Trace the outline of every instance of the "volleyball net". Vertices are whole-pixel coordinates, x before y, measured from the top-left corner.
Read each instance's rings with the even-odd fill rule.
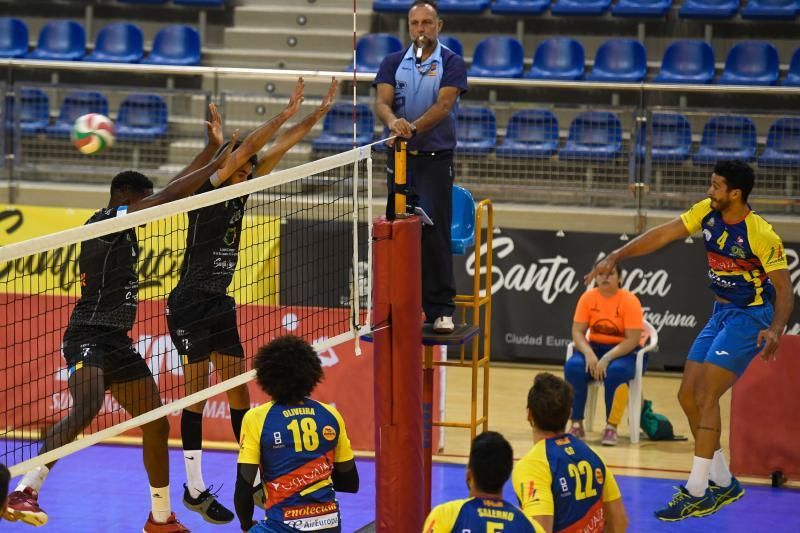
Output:
[[[370,243],[372,150],[368,145],[279,172],[123,216],[83,225],[94,211],[61,209],[55,214],[4,206],[5,226],[22,227],[41,215],[40,226],[53,216],[51,227],[75,226],[70,229],[18,242],[9,242],[10,231],[0,241],[0,403],[0,460],[16,475],[106,439],[128,433],[138,427],[253,380],[252,359],[259,347],[280,335],[293,334],[307,339],[322,353],[348,342],[358,356],[357,335],[369,332],[371,300],[371,250]],[[98,415],[75,441],[40,454],[43,436],[75,408],[69,385],[71,372],[62,353],[63,338],[83,285],[96,281],[80,277],[86,262],[101,260],[80,251],[100,239],[126,238],[133,229],[137,241],[138,304],[133,328],[127,334],[156,382],[163,406],[131,418],[107,390]],[[238,333],[245,356],[244,373],[218,383],[213,379],[209,387],[190,396],[185,393],[182,358],[167,320],[167,302],[181,278],[184,262],[199,259],[187,257],[187,241],[203,246],[189,230],[188,214],[226,205],[245,199],[240,236],[230,232],[222,238],[238,253],[209,253],[204,260],[236,265],[232,280],[224,292],[235,300]],[[197,311],[194,320],[215,321],[214,311],[204,307],[213,292],[211,281],[193,285],[184,300]],[[114,265],[94,265],[96,271],[114,275]],[[141,368],[141,361],[127,362],[118,371],[125,380],[126,366]],[[136,291],[123,297],[136,302]]]

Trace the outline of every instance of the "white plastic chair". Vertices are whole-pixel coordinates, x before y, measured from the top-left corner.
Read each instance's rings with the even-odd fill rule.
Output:
[[[646,345],[638,350],[636,356],[635,374],[633,379],[628,382],[629,391],[628,406],[628,415],[631,443],[638,443],[640,434],[640,423],[643,395],[642,385],[644,358],[645,354],[658,349],[658,334],[653,325],[644,320],[644,331],[648,336]],[[597,403],[598,390],[602,387],[603,382],[592,380],[589,384],[584,421],[585,430],[591,430]],[[566,361],[572,357],[574,350],[574,345],[572,341],[567,347]],[[587,338],[589,332],[587,329]]]

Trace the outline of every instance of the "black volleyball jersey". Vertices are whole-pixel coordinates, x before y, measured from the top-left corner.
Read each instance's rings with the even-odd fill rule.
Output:
[[[186,247],[180,272],[180,279],[174,291],[199,290],[208,293],[225,294],[232,280],[237,265],[243,218],[248,195],[188,212],[188,233]],[[215,189],[209,180],[195,194],[206,192]]]
[[[79,257],[79,266],[81,289],[81,295],[72,312],[69,322],[69,328],[92,326],[100,326],[129,331],[132,327],[136,317],[138,297],[138,274],[136,269],[139,250],[135,229],[129,229],[119,232],[101,236],[82,242]],[[127,211],[127,206],[100,209],[87,220],[86,225],[125,215]]]

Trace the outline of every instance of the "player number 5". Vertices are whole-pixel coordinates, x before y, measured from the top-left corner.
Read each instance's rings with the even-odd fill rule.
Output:
[[[486,527],[487,527],[486,532],[489,533],[495,533],[502,532],[504,529],[504,525],[503,523],[493,522],[487,522]]]
[[[568,467],[569,476],[575,479],[575,500],[581,500],[596,496],[597,492],[593,485],[593,473],[591,465],[588,461],[580,461],[577,465],[570,463]],[[584,479],[585,481],[585,488],[584,485]]]
[[[314,418],[303,418],[299,420],[295,419],[286,427],[292,432],[296,452],[309,451],[313,451],[317,449],[319,445],[319,437],[317,433],[317,426]]]

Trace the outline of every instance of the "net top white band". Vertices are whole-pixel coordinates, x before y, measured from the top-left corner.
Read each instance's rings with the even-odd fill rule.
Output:
[[[10,261],[56,248],[78,243],[86,240],[136,227],[151,221],[186,212],[268,189],[366,159],[370,156],[372,145],[367,145],[298,166],[199,195],[186,198],[128,214],[123,217],[115,218],[0,247],[0,262]]]

